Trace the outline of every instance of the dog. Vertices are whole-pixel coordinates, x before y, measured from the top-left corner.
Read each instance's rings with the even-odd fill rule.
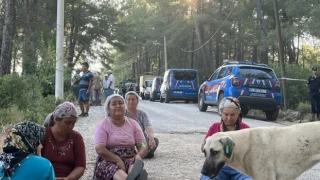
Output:
[[[283,127],[261,127],[229,132],[219,132],[207,138],[204,148],[205,160],[201,173],[212,178],[217,176],[221,168],[226,165],[232,167],[255,180],[292,180],[298,177],[304,172],[309,169],[320,161],[320,122],[309,122],[311,123],[306,123]]]

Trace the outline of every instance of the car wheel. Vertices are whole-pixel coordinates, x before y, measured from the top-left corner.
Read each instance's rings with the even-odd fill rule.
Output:
[[[167,94],[166,93],[165,103],[169,103],[170,101],[170,99],[169,99]]]
[[[224,94],[222,93],[220,93],[218,97],[218,107],[217,105],[218,110],[218,114],[221,115],[220,107],[220,103],[223,98],[224,98]]]
[[[246,106],[241,106],[241,114],[244,116],[248,114],[249,110],[250,109]]]
[[[267,119],[271,121],[275,121],[278,117],[279,113],[279,108],[278,107],[273,111],[265,111],[266,117]]]
[[[208,106],[204,103],[204,95],[202,91],[199,96],[198,107],[200,111],[205,112],[206,111]]]

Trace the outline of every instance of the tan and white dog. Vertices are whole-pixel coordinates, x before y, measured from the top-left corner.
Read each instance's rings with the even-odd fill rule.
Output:
[[[227,165],[232,167],[249,176],[254,180],[293,180],[320,161],[320,122],[309,122],[311,123],[306,123],[283,127],[261,127],[229,132],[219,132],[207,138],[204,148],[205,160],[202,170],[202,174],[211,177],[215,177],[223,166]]]

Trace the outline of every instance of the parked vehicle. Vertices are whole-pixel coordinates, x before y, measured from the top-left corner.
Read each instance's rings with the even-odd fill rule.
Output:
[[[150,101],[154,101],[153,102],[156,100],[160,99],[160,87],[163,81],[163,77],[159,76],[154,78],[152,83],[150,97]]]
[[[279,114],[279,110],[282,98],[280,90],[280,83],[272,68],[268,67],[268,66],[245,61],[226,61],[226,63],[217,69],[200,87],[198,93],[199,100],[198,105],[200,111],[206,111],[208,106],[214,105],[218,106],[218,112],[219,110],[219,104],[221,99],[230,96],[238,98],[240,102],[242,114],[246,115],[250,109],[256,109],[264,111],[268,120],[276,120]]]
[[[133,81],[129,79],[126,81],[120,82],[119,87],[120,92],[118,93],[124,97],[127,92],[130,91],[134,91],[138,93],[139,95],[139,88],[137,84]]]
[[[164,102],[168,103],[173,100],[184,100],[187,104],[190,100],[196,102],[197,102],[198,98],[197,94],[198,88],[198,74],[197,70],[193,69],[169,69],[164,73],[164,77],[163,82],[160,89],[160,102]]]
[[[147,101],[150,97],[151,88],[153,79],[155,78],[155,76],[149,75],[143,75],[145,76],[140,76],[139,86],[140,88],[140,95],[142,99],[147,99]]]

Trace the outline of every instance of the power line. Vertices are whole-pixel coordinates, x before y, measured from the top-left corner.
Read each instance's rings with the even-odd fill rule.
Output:
[[[216,32],[215,30],[215,32],[206,42],[196,49],[194,50],[190,50],[192,51],[185,50],[181,48],[179,49],[185,52],[189,53],[197,51],[206,45],[217,33],[222,27],[224,24],[228,19],[231,15],[237,5],[234,5],[233,9],[231,11],[225,19],[220,26]]]

